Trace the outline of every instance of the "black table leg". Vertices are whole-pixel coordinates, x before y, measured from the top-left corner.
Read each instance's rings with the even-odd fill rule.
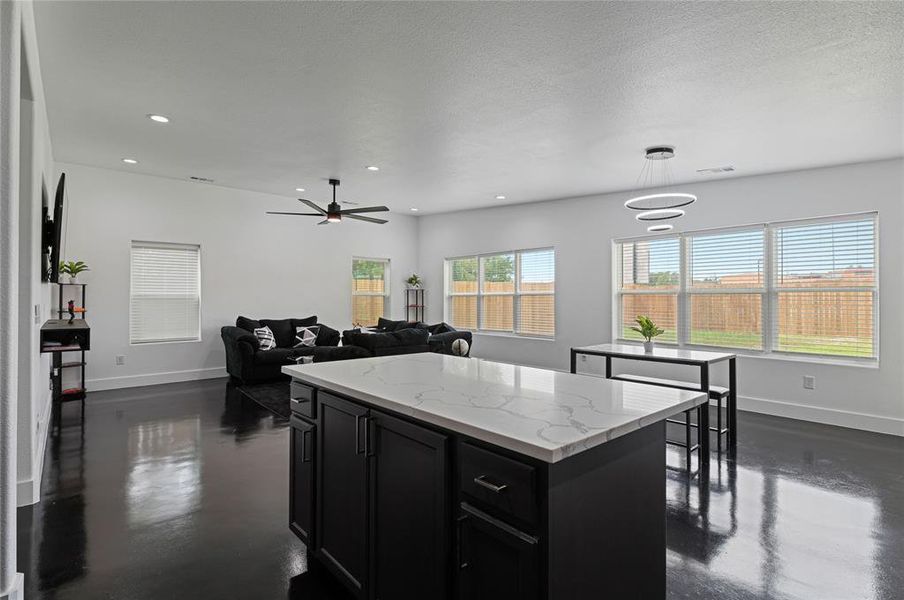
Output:
[[[728,440],[728,446],[730,450],[735,450],[737,445],[737,387],[736,358],[729,358],[729,393],[727,402]]]
[[[709,374],[709,364],[701,365],[700,380],[701,390],[706,395],[706,399],[699,412],[698,423],[698,442],[700,445],[700,452],[699,456],[701,472],[708,472],[709,468],[710,454],[709,410],[709,395],[710,391]]]
[[[570,372],[573,374],[577,373],[577,354],[575,350],[571,348],[570,355]]]

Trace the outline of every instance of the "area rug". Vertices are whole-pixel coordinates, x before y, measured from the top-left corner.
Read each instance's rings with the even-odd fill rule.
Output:
[[[237,388],[247,397],[276,415],[282,418],[287,419],[291,416],[289,381],[282,381],[242,385]]]

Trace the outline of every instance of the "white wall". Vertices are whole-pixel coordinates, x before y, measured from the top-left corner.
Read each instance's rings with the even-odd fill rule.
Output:
[[[740,408],[750,410],[904,435],[904,292],[902,194],[904,163],[901,159],[878,162],[708,182],[679,188],[696,193],[700,198],[675,228],[687,230],[873,210],[879,210],[881,363],[879,368],[851,367],[769,358],[740,358],[739,367]],[[554,246],[556,250],[557,288],[555,341],[475,334],[474,356],[567,370],[570,347],[611,340],[611,239],[646,233],[622,205],[628,194],[604,195],[419,217],[419,264],[428,288],[428,321],[443,319],[443,261],[446,257],[515,249]],[[802,389],[803,374],[817,376],[817,390]],[[600,369],[592,360],[579,368],[589,371]]]
[[[92,270],[82,277],[87,283],[87,319],[92,328],[88,372],[88,389],[95,390],[225,375],[225,355],[219,332],[221,325],[234,325],[237,314],[260,318],[304,317],[315,313],[323,323],[340,330],[351,328],[351,261],[353,256],[390,258],[392,279],[391,316],[404,318],[402,290],[405,278],[416,269],[417,219],[406,215],[389,214],[386,226],[347,221],[337,226],[318,226],[315,218],[265,215],[267,210],[294,210],[303,208],[293,199],[191,182],[60,163],[57,170],[67,173],[68,207],[66,259],[86,261]],[[129,253],[131,240],[201,244],[202,259],[202,342],[129,345]],[[125,365],[114,366],[114,356],[125,355]]]
[[[50,311],[52,285],[41,281],[42,185],[46,188],[51,207],[56,184],[49,129],[43,90],[32,8],[31,3],[22,3],[22,47],[23,51],[19,141],[19,275],[18,282],[19,342],[17,466],[17,493],[19,505],[32,504],[39,499],[44,450],[51,413],[50,358],[39,353],[39,330],[44,321],[54,317]]]

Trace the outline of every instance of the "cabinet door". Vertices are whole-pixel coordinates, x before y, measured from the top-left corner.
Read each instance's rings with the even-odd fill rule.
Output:
[[[313,529],[315,497],[314,484],[314,455],[316,426],[293,415],[290,424],[290,502],[289,506],[290,528],[305,544],[309,549],[313,550]]]
[[[368,499],[367,463],[365,455],[364,424],[368,409],[320,391],[318,395],[319,407],[319,426],[316,463],[317,480],[316,525],[315,540],[318,558],[338,577],[343,580],[359,597],[363,597],[367,572],[367,521]]]
[[[536,538],[523,533],[463,503],[459,521],[459,599],[464,600],[526,600],[539,598],[538,561],[538,544]]]
[[[442,600],[448,597],[450,543],[449,532],[451,518],[449,498],[449,474],[446,436],[372,410],[368,420],[367,443],[371,471],[372,509],[371,530],[372,584],[377,600]]]

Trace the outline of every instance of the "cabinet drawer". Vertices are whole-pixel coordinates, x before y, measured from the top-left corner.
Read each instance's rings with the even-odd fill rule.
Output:
[[[462,441],[459,447],[459,459],[460,488],[462,493],[485,505],[528,523],[536,523],[537,516],[536,469],[531,466]]]
[[[290,400],[291,410],[294,412],[312,419],[316,418],[316,389],[293,380],[290,384]]]

